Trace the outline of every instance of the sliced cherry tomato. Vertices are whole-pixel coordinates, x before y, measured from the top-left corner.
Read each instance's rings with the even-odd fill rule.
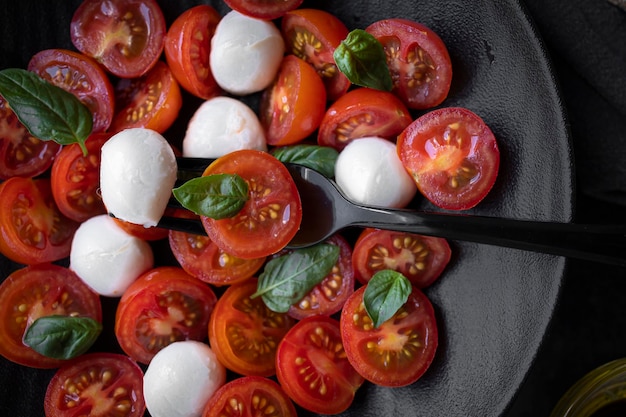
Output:
[[[36,179],[13,177],[0,184],[0,252],[8,258],[16,262],[24,264],[31,264],[56,261],[69,256],[73,235],[78,227],[79,223],[69,219],[60,212],[53,199],[50,180],[45,178]]]
[[[268,20],[276,19],[282,16],[287,12],[296,9],[302,4],[303,0],[225,0],[225,3],[232,9],[251,17]]]
[[[450,88],[452,77],[452,65],[446,45],[436,33],[424,25],[407,19],[393,18],[377,21],[365,29],[380,41],[385,51],[394,86],[393,91],[410,109],[425,109],[433,107],[443,102],[447,96]]]
[[[277,383],[267,377],[253,376],[244,376],[233,380],[220,387],[212,396],[204,408],[202,417],[251,417],[264,416],[297,417],[297,412],[291,400]]]
[[[353,293],[344,306],[340,318],[341,334],[347,358],[354,367],[365,379],[378,385],[393,387],[405,386],[414,383],[426,372],[434,358],[438,343],[438,331],[433,307],[428,298],[414,286],[407,301],[394,316],[375,329],[362,301],[366,286],[362,286]]]
[[[49,383],[44,400],[45,417],[96,416],[111,416],[140,417],[144,415],[146,410],[143,392],[143,371],[133,360],[122,354],[96,352],[84,355],[62,367],[58,370]]]
[[[208,326],[211,346],[220,362],[231,371],[243,375],[272,376],[276,371],[276,350],[281,339],[294,324],[295,320],[286,314],[274,312],[267,307],[261,297],[250,298],[257,291],[257,281],[254,277],[242,283],[235,284],[227,288],[216,304]]]
[[[84,0],[74,13],[70,25],[70,34],[72,43],[80,52],[97,60],[111,73],[121,78],[135,78],[144,74],[154,66],[163,51],[166,32],[166,24],[161,8],[155,0],[112,0],[104,2],[100,0]]]
[[[29,177],[35,177],[45,172],[52,165],[54,157],[61,151],[61,145],[52,141],[44,141],[32,136],[26,127],[21,123],[4,98],[0,96],[0,179],[7,179],[14,176]]]
[[[181,267],[158,267],[145,273],[130,285],[121,298],[117,309],[115,323],[115,334],[122,349],[133,359],[147,365],[157,352],[166,346],[176,341],[191,340],[203,341],[206,337],[209,319],[218,298],[209,286],[186,273]]]
[[[261,103],[260,118],[266,133],[266,140],[269,145],[289,145],[301,141],[314,132],[319,126],[324,115],[326,104],[326,97],[325,88],[322,80],[313,67],[294,55],[288,55],[283,58],[276,80],[271,87],[265,90]]]
[[[246,259],[264,257],[275,253],[284,248],[298,231],[302,217],[302,206],[296,185],[286,167],[274,157],[266,152],[254,150],[238,150],[219,158],[206,169],[203,175],[227,173],[240,175],[247,183],[249,190],[248,199],[241,211],[234,217],[218,220],[202,216],[200,217],[210,239],[220,248],[231,255]]]
[[[399,135],[397,143],[398,154],[405,168],[412,176],[420,192],[434,204],[442,208],[452,210],[462,210],[471,208],[484,199],[496,181],[500,159],[500,154],[496,140],[491,130],[479,116],[465,108],[454,107],[433,110],[418,118]]]
[[[297,9],[285,13],[282,19],[281,28],[286,44],[287,51],[303,59],[314,67],[323,80],[326,87],[327,97],[331,102],[346,93],[351,84],[347,77],[337,68],[333,55],[336,48],[348,35],[348,29],[340,19],[328,12],[318,9]]]
[[[56,368],[67,362],[64,360],[51,358],[41,355],[23,343],[23,337],[28,327],[39,317],[54,315],[86,317],[102,322],[102,310],[99,296],[94,292],[73,272],[67,268],[58,265],[47,263],[41,263],[16,270],[8,276],[0,286],[0,355],[11,361],[26,366],[38,368]]]
[[[340,151],[350,142],[357,138],[370,136],[381,137],[395,142],[396,137],[414,120],[409,111],[402,101],[392,93],[368,88],[358,88],[348,92],[335,101],[326,111],[319,128],[317,139],[319,145],[332,147]]]
[[[276,359],[277,367],[277,377],[280,384],[291,399],[302,407],[310,411],[321,414],[337,414],[346,410],[353,402],[355,393],[363,382],[363,378],[355,370],[346,357],[341,336],[339,321],[326,316],[312,316],[298,322],[285,336],[279,345]]]
[[[137,78],[119,80],[115,87],[116,103],[117,110],[110,128],[111,132],[118,132],[125,129],[138,127],[150,129],[162,133],[170,127],[177,117],[182,105],[182,94],[178,85],[166,63],[158,61],[152,69],[144,76]]]
[[[128,222],[118,218],[114,218],[115,223],[116,223],[125,231],[131,235],[147,241],[155,241],[167,238],[169,230],[161,228],[155,226],[151,227],[146,227],[142,225],[134,223]]]
[[[442,273],[451,259],[451,249],[447,241],[442,238],[425,236],[406,232],[400,232],[376,229],[364,229],[354,245],[352,263],[357,280],[363,284],[367,283],[376,272],[383,270],[394,270],[401,273],[410,280],[413,285],[419,288],[424,288],[432,284]]]
[[[164,50],[167,62],[175,78],[183,89],[196,96],[205,99],[212,98],[221,92],[212,74],[209,62],[211,40],[221,16],[216,9],[208,5],[199,5],[189,9],[181,14],[172,24],[167,33],[165,40],[165,46]]]
[[[39,52],[32,57],[28,65],[28,70],[34,72],[47,81],[73,94],[91,111],[93,118],[92,132],[97,133],[106,131],[110,125],[114,115],[114,92],[112,84],[104,70],[94,59],[73,51],[62,49],[48,49]]]

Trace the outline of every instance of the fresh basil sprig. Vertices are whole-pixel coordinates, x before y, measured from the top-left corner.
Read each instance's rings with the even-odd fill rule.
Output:
[[[379,327],[384,322],[391,318],[407,301],[412,289],[410,281],[402,274],[393,270],[381,270],[374,274],[368,283],[364,292],[363,299],[365,308],[375,327]]]
[[[356,29],[351,31],[335,50],[333,57],[338,68],[352,83],[361,86],[386,91],[391,91],[393,85],[390,72],[387,64],[385,52],[383,46],[374,36],[362,29]]]
[[[94,343],[102,331],[102,325],[97,321],[88,317],[81,317],[54,315],[41,317],[34,321],[28,328],[23,338],[23,342],[37,352],[45,356],[57,359],[70,359],[78,356],[86,352]]]
[[[317,170],[325,176],[333,179],[335,170],[335,164],[338,157],[338,151],[331,147],[315,145],[300,144],[275,148],[272,153],[278,160],[284,163],[292,163],[302,165]]]
[[[258,280],[257,289],[252,298],[260,296],[270,310],[281,313],[287,312],[292,305],[302,299],[313,287],[319,283],[331,272],[332,268],[338,261],[340,251],[337,245],[322,243],[311,247],[295,250],[289,253],[270,260],[266,265]]]
[[[245,180],[240,176],[236,174],[213,174],[192,179],[173,189],[173,195],[183,206],[197,214],[218,220],[234,216],[242,209],[248,199],[248,186]]]
[[[9,68],[0,71],[0,95],[5,99],[20,121],[33,136],[41,140],[52,140],[62,145],[78,143],[84,154],[88,153],[84,142],[92,132],[93,124],[92,115],[88,108],[74,95],[46,81],[34,73],[26,70],[14,68]]]

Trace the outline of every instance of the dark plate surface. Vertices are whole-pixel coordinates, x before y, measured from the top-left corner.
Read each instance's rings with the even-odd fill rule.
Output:
[[[428,0],[396,2],[371,1],[321,1],[304,3],[334,12],[351,28],[363,28],[380,18],[405,17],[420,21],[435,30],[448,46],[453,61],[454,79],[450,95],[442,106],[464,106],[479,114],[490,126],[498,139],[502,155],[501,172],[493,192],[472,213],[526,219],[570,221],[573,214],[573,166],[571,146],[560,100],[543,46],[521,5],[515,0],[490,1],[468,0]],[[389,389],[366,384],[358,391],[355,404],[344,416],[497,416],[503,414],[526,375],[552,316],[566,267],[563,258],[468,243],[452,242],[454,257],[444,276],[426,292],[435,306],[440,326],[440,345],[434,363],[423,378],[407,388]],[[69,38],[69,20],[80,1],[44,2],[37,0],[20,0],[0,3],[0,68],[25,66],[31,56],[40,49],[56,47],[72,48]],[[47,383],[53,372],[22,368],[0,358],[0,415],[25,416],[43,415],[42,404]],[[118,350],[112,332],[112,317],[110,313],[105,319],[105,331],[94,350]],[[200,2],[188,1],[161,2],[169,24],[183,9]],[[198,102],[188,99],[182,116],[167,136],[181,137],[185,124]],[[2,258],[0,264],[1,279],[18,266]],[[115,300],[103,299],[105,311],[114,311]],[[228,9],[221,2],[213,2],[222,14]],[[157,244],[157,252],[165,248]]]

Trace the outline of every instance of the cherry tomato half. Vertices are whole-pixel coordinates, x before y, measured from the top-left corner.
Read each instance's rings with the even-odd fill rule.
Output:
[[[155,0],[112,0],[104,2],[100,0],[84,0],[73,15],[70,26],[71,41],[76,48],[84,54],[97,60],[111,73],[121,78],[135,78],[144,74],[154,66],[163,51],[166,31],[166,24],[161,8]]]
[[[277,375],[279,383],[293,401],[309,411],[322,414],[337,414],[343,412],[352,404],[356,390],[363,384],[363,378],[355,370],[347,359],[342,342],[339,321],[326,316],[312,316],[298,322],[285,336],[278,348],[276,359]]]
[[[397,143],[398,154],[405,168],[413,178],[420,192],[434,204],[442,208],[452,210],[464,210],[475,206],[488,194],[496,180],[499,168],[500,154],[496,140],[491,130],[479,116],[465,108],[454,107],[433,110],[415,120],[399,135]]]
[[[225,2],[230,8],[250,17],[268,20],[276,19],[282,16],[287,12],[295,9],[302,4],[303,0],[225,0]]]
[[[441,103],[447,96],[450,88],[452,77],[452,65],[446,45],[436,33],[424,25],[407,19],[393,18],[377,21],[365,29],[380,41],[385,51],[394,86],[393,91],[410,109],[425,109],[433,107]]]
[[[23,343],[23,337],[28,327],[39,317],[54,315],[88,317],[100,322],[102,321],[102,310],[99,296],[83,283],[81,279],[73,272],[67,268],[53,264],[43,263],[35,265],[24,267],[13,272],[0,285],[0,355],[16,363],[26,366],[38,368],[57,368],[68,361],[43,356]]]
[[[362,286],[353,293],[344,306],[340,319],[341,334],[347,358],[359,374],[369,381],[379,385],[393,387],[406,386],[416,381],[426,372],[435,356],[438,343],[438,331],[433,306],[421,290],[414,287],[407,301],[394,316],[375,329],[362,301],[366,286]]]
[[[49,383],[44,400],[45,417],[95,416],[111,416],[140,417],[144,415],[146,410],[143,392],[143,371],[134,361],[125,355],[110,353],[102,353],[98,352],[84,355],[62,367],[58,370]]]

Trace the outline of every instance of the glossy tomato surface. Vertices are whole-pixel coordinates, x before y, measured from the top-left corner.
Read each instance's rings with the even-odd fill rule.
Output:
[[[302,4],[303,0],[225,0],[225,3],[234,10],[254,18],[269,20],[276,19],[282,16],[287,12],[296,9]]]

